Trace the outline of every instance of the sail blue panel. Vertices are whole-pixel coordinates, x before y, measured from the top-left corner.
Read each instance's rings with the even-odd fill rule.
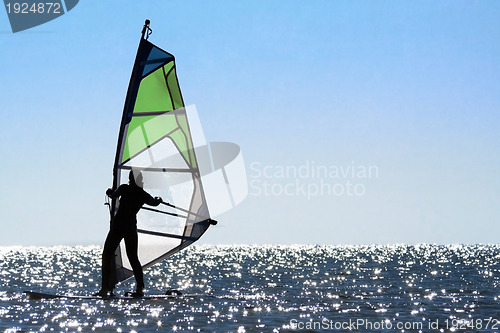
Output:
[[[170,54],[156,47],[153,47],[150,52],[149,57],[148,55],[147,61],[153,61],[159,59],[163,59],[168,58],[173,59],[173,56]]]
[[[153,47],[150,52],[147,58],[142,75],[144,77],[158,68],[171,61],[175,58],[170,54],[156,47]]]

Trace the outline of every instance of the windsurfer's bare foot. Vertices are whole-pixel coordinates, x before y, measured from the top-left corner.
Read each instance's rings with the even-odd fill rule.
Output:
[[[111,290],[104,289],[100,289],[98,292],[93,294],[93,296],[107,297],[111,297],[114,296],[113,291]]]
[[[134,292],[130,295],[133,297],[143,297],[144,295],[143,288],[139,287],[138,287],[135,292]]]

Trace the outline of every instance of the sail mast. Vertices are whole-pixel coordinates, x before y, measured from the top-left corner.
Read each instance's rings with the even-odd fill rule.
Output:
[[[144,41],[148,38],[152,31],[150,27],[150,20],[146,19],[141,33],[141,37],[136,56],[127,93],[124,106],[118,138],[115,158],[113,170],[113,190],[119,187],[119,178],[118,174],[119,170],[120,158],[123,152],[124,146],[123,136],[130,121],[138,90],[140,83],[142,77],[139,70],[141,60]],[[112,219],[116,210],[117,199],[113,199],[112,202],[110,212],[110,218]]]

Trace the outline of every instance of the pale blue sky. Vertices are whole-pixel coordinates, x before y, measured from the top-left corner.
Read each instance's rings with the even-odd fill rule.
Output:
[[[103,205],[105,189],[111,184],[114,152],[123,104],[143,21],[149,17],[153,31],[150,41],[176,55],[179,79],[186,104],[196,104],[208,141],[231,141],[241,145],[251,186],[249,196],[241,205],[219,217],[220,224],[203,235],[201,243],[307,243],[312,244],[429,243],[498,243],[500,232],[500,115],[500,2],[490,1],[158,1],[81,1],[73,10],[52,22],[12,35],[6,13],[0,9],[0,62],[2,85],[0,92],[0,142],[2,179],[0,209],[0,245],[63,244],[102,244],[108,228],[108,212]],[[258,175],[264,170],[297,169],[312,165],[330,169],[375,166],[379,173],[371,178],[302,177]],[[365,190],[361,196],[303,193],[304,189],[343,187],[347,180]],[[275,191],[265,196],[265,185]],[[289,195],[279,194],[287,188]]]

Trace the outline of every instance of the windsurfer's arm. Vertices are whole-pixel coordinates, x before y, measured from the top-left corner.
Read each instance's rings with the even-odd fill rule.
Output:
[[[112,188],[108,188],[106,192],[106,195],[113,199],[119,197],[121,194],[121,186],[117,188],[119,189],[113,190]]]
[[[145,204],[152,206],[157,206],[163,201],[161,197],[154,197],[154,198],[150,195],[148,193]]]

